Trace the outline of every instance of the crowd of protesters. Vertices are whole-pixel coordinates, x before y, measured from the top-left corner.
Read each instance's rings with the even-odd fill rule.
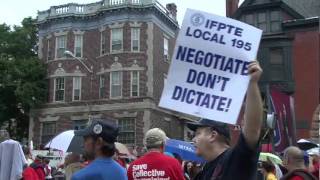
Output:
[[[148,131],[145,138],[146,142],[147,150],[146,154],[137,160],[125,165],[119,158],[108,156],[104,156],[98,155],[92,152],[92,158],[85,158],[76,153],[72,153],[66,156],[63,164],[57,167],[64,170],[57,179],[67,179],[65,180],[77,179],[147,179],[157,173],[157,176],[167,175],[172,179],[191,180],[196,178],[198,173],[203,171],[206,166],[204,163],[181,160],[178,156],[170,153],[164,152],[163,146],[167,138],[165,134],[161,129],[156,128]],[[314,180],[319,179],[319,154],[306,155],[302,150],[294,146],[290,146],[283,152],[282,159],[282,164],[278,164],[269,159],[266,161],[261,161],[257,163],[258,167],[256,173],[256,180]],[[23,146],[22,148],[25,159],[20,159],[21,163],[25,165],[21,168],[18,162],[12,164],[10,172],[4,168],[3,163],[0,164],[1,169],[0,178],[3,179],[46,180],[54,179],[54,175],[60,175],[56,168],[49,166],[50,161],[48,158],[38,155],[33,160],[29,147]],[[7,147],[14,146],[19,147],[17,142],[9,139],[2,142],[0,146],[1,158],[2,162],[9,161],[19,161],[18,149],[13,151]],[[3,154],[4,146],[8,149],[14,153]],[[95,147],[87,144],[85,148],[89,149]],[[106,173],[106,169],[109,169],[112,175]],[[9,156],[14,154],[17,157]],[[4,154],[7,158],[3,159]],[[122,175],[116,177],[113,175]],[[165,176],[161,179],[166,179]],[[237,179],[236,176],[232,176]],[[3,172],[8,171],[8,173]]]
[[[310,155],[307,154],[299,148],[294,146],[290,146],[284,150],[282,160],[283,160],[282,164],[278,164],[274,163],[270,160],[260,162],[259,170],[260,176],[257,180],[315,180],[319,179],[319,155],[314,154]],[[279,171],[276,169],[279,168]]]
[[[216,121],[205,119],[188,124],[188,128],[196,133],[193,140],[197,155],[201,157],[206,161],[202,163],[183,160],[178,154],[165,152],[165,144],[168,138],[165,132],[158,128],[153,128],[147,131],[144,138],[146,152],[135,160],[131,162],[126,161],[120,157],[115,145],[120,129],[108,119],[93,121],[86,129],[75,131],[75,136],[82,136],[84,141],[84,155],[73,153],[67,155],[63,164],[56,168],[50,166],[50,159],[39,155],[33,159],[29,147],[22,147],[18,142],[11,139],[6,131],[0,131],[1,140],[0,147],[0,180],[43,180],[58,179],[54,176],[60,173],[57,169],[63,169],[60,178],[68,180],[180,180],[315,180],[319,179],[319,155],[307,155],[297,147],[291,146],[284,151],[282,157],[282,164],[275,163],[271,160],[259,161],[260,146],[260,131],[262,124],[263,110],[258,84],[262,71],[258,63],[254,62],[249,65],[249,72],[251,78],[247,92],[244,125],[236,144],[231,147],[231,137],[229,128],[226,124]]]

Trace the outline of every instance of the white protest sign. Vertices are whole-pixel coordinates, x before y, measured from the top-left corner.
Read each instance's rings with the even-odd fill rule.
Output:
[[[248,74],[248,66],[251,61],[255,60],[261,37],[262,31],[254,27],[232,19],[211,14],[204,12],[188,9],[186,13],[178,36],[169,71],[168,78],[163,91],[159,106],[181,112],[201,117],[231,124],[235,124],[247,89],[250,78]]]

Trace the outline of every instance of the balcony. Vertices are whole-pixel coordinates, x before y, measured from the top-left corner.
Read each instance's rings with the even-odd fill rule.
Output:
[[[104,0],[95,3],[85,4],[81,4],[71,3],[63,5],[57,6],[53,6],[48,10],[42,11],[38,11],[38,18],[37,16],[38,23],[40,23],[46,20],[46,19],[70,16],[75,15],[82,15],[82,16],[95,14],[99,11],[130,6],[133,7],[145,7],[154,6],[163,13],[167,15],[174,21],[176,21],[176,20],[169,11],[156,0]]]

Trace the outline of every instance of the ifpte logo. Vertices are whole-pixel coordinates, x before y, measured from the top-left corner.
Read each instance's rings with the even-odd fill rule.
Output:
[[[202,14],[198,13],[196,13],[192,15],[191,18],[191,24],[194,26],[200,26],[204,23],[205,19],[205,18]]]

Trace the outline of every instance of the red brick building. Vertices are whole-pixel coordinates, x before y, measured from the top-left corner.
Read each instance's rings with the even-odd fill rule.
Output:
[[[264,71],[260,86],[263,92],[265,92],[267,85],[276,87],[288,95],[293,95],[294,99],[295,122],[297,138],[315,138],[319,137],[319,116],[315,117],[320,113],[316,109],[319,104],[320,98],[320,35],[319,30],[320,0],[245,0],[238,8],[239,0],[227,0],[227,16],[237,19],[257,27],[263,30],[263,35],[258,54],[258,59],[263,67]]]
[[[59,6],[54,6],[47,10],[38,13],[39,43],[39,56],[47,66],[48,72],[48,102],[40,108],[31,112],[29,138],[37,144],[45,143],[56,134],[67,129],[77,129],[84,128],[89,119],[110,117],[116,120],[120,128],[120,134],[118,141],[129,145],[142,147],[144,134],[149,128],[159,127],[165,130],[169,137],[176,138],[183,138],[185,134],[184,119],[175,113],[158,107],[159,101],[169,65],[169,60],[173,50],[179,27],[176,18],[176,4],[167,4],[166,8],[154,0],[105,0],[96,3],[81,5],[73,3]],[[70,51],[77,57],[67,56],[65,51]]]

